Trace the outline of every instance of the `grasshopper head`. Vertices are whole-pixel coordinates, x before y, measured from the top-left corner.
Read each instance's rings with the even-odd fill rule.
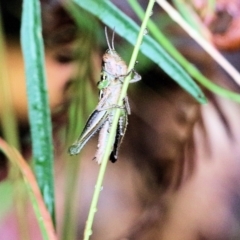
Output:
[[[116,76],[123,75],[127,74],[127,66],[126,64],[118,54],[115,50],[109,48],[103,56],[103,67],[106,72],[112,75]]]
[[[111,46],[108,38],[107,29],[108,28],[105,28],[106,42],[107,40],[108,49],[104,55],[103,56],[103,69],[109,74],[114,76],[114,77],[127,74],[127,66],[126,64],[115,50],[114,45],[114,30],[113,33],[112,37]]]
[[[111,49],[107,49],[105,54],[103,56],[103,61],[106,62],[116,61],[115,62],[123,61],[122,59],[115,50]]]

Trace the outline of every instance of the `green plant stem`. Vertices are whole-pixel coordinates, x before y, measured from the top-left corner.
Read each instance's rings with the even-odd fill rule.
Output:
[[[196,80],[203,86],[207,89],[223,97],[233,100],[237,102],[240,102],[240,95],[237,93],[235,93],[219,86],[206,77],[191,63],[176,49],[166,37],[159,29],[155,23],[150,19],[149,18],[148,24],[147,26],[149,31],[155,38],[167,51],[167,52],[171,54],[171,56],[175,58],[178,62],[188,73],[190,75]],[[143,10],[136,0],[128,0],[129,3],[133,9],[140,19],[143,19],[144,15],[144,11]]]
[[[95,186],[95,190],[93,196],[85,229],[84,236],[84,240],[88,240],[92,233],[92,226],[95,214],[97,210],[97,204],[102,187],[103,179],[105,174],[106,168],[114,139],[115,137],[118,120],[120,116],[120,109],[116,109],[114,115],[112,124],[110,129],[109,138],[107,142],[105,153],[104,153],[99,173],[97,181]],[[142,41],[143,37],[145,34],[147,23],[151,15],[155,0],[150,0],[148,4],[148,5],[138,36],[130,61],[128,68],[128,71],[131,71],[134,67],[137,57]],[[131,76],[127,76],[125,80],[124,81],[122,89],[119,97],[118,104],[118,105],[122,106],[123,99],[126,95],[127,90]]]

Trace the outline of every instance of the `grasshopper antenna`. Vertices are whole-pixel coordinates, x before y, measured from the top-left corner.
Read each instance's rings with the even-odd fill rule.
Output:
[[[113,50],[112,49],[110,45],[107,31],[107,27],[105,27],[105,34],[107,43],[109,50]]]
[[[114,46],[114,42],[115,32],[115,27],[113,28],[112,41],[112,49],[115,50]]]

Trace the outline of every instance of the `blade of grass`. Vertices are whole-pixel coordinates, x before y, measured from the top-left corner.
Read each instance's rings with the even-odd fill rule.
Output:
[[[206,52],[208,52],[211,57],[229,74],[238,85],[240,85],[240,75],[238,71],[226,60],[214,46],[207,41],[181,17],[181,16],[167,1],[163,0],[156,0],[157,3],[168,13],[170,17],[186,31]]]
[[[103,157],[96,184],[89,212],[88,219],[87,218],[84,234],[84,240],[88,240],[92,233],[92,226],[95,214],[97,210],[97,204],[102,187],[103,180],[105,173],[108,161],[114,140],[116,132],[117,125],[120,115],[120,110],[121,109],[117,108],[114,113],[113,120],[109,132],[109,137],[107,141],[106,148]],[[145,33],[148,20],[150,18],[151,14],[155,1],[156,0],[150,0],[147,7],[144,19],[141,26],[137,39],[132,55],[130,61],[128,68],[128,72],[134,68],[138,53]],[[131,76],[127,76],[124,81],[117,105],[122,106],[123,100],[126,95],[127,90]]]
[[[173,0],[173,3],[176,8],[178,11],[188,23],[193,28],[197,30],[202,32],[202,34],[205,34],[205,37],[209,37],[209,31],[205,31],[206,28],[204,27],[202,21],[201,22],[197,14],[193,9],[191,3],[189,3],[184,0]]]
[[[207,89],[219,95],[237,102],[240,102],[240,95],[237,93],[235,93],[219,86],[206,77],[191,63],[178,51],[164,35],[159,29],[157,25],[150,19],[149,18],[148,24],[148,28],[151,33],[155,38],[166,50],[171,56],[175,58],[178,62],[188,73],[190,75],[197,81]],[[144,11],[143,10],[136,0],[128,0],[128,2],[140,19],[143,19],[144,15]]]
[[[54,225],[55,223],[55,209],[54,192],[53,159],[52,125],[51,127],[49,106],[44,65],[44,52],[43,45],[40,8],[40,4],[38,0],[33,1],[25,0],[23,2],[22,22],[21,29],[21,43],[23,52],[25,67],[27,87],[28,103],[31,134],[33,153],[33,161],[36,177],[46,205],[52,217]]]
[[[206,99],[202,91],[197,85],[190,77],[170,55],[154,40],[150,36],[146,36],[142,44],[140,51],[155,63],[183,88],[196,99],[199,103],[205,103]],[[97,17],[108,26],[115,28],[115,32],[121,36],[134,45],[139,31],[139,27],[132,20],[113,5],[110,1],[78,0],[74,0],[79,6],[90,12]]]
[[[18,168],[21,173],[28,191],[39,224],[42,234],[44,240],[57,240],[53,224],[51,218],[51,217],[45,205],[35,177],[31,169],[26,162],[15,148],[9,146],[4,140],[0,138],[0,149],[11,162]]]

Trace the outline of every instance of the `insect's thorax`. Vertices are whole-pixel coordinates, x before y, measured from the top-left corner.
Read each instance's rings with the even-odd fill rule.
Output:
[[[99,95],[99,99],[101,100],[100,105],[103,104],[105,108],[106,107],[116,104],[119,96],[124,78],[127,74],[127,66],[126,64],[117,53],[116,51],[111,49],[112,50],[107,50],[103,57],[102,70],[101,75],[101,79],[98,83]]]

